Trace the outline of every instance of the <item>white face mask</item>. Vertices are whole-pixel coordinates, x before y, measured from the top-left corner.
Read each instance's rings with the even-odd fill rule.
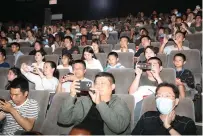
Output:
[[[112,29],[114,28],[110,27],[108,29],[110,32],[114,30]]]
[[[156,105],[160,113],[163,114],[167,115],[168,114],[173,110],[173,100],[172,100],[168,98],[160,97],[156,99]]]

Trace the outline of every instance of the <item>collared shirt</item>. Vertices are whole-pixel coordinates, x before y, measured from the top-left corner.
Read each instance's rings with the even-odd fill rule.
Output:
[[[162,120],[160,118],[160,113],[157,111],[149,111],[145,113],[144,113],[138,122],[136,126],[132,132],[132,135],[170,135],[168,130],[164,127]],[[195,124],[193,120],[187,117],[175,115],[175,119],[171,124],[172,128],[176,130],[176,131],[182,135],[196,135],[196,128]]]
[[[164,49],[164,53],[168,55],[172,52],[171,51],[175,50],[179,50],[177,46],[176,48],[175,45],[170,45],[172,46],[166,46]],[[182,50],[190,50],[190,48],[185,46],[182,46]]]
[[[24,55],[21,51],[17,51],[19,52],[14,53],[15,59],[15,66],[19,57],[20,56]]]

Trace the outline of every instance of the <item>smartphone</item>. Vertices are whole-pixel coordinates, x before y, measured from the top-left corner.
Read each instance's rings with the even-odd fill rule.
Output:
[[[80,81],[80,89],[78,90],[83,91],[90,91],[90,89],[92,86],[92,82],[88,81]]]
[[[0,101],[5,102],[5,99],[1,98],[0,97]]]
[[[151,70],[152,69],[152,65],[147,63],[139,63],[138,62],[137,67],[143,70]]]

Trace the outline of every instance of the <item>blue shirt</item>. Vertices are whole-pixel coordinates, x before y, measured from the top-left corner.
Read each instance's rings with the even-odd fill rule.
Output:
[[[4,62],[0,64],[0,68],[9,68],[11,66],[6,62]]]
[[[15,66],[19,57],[20,56],[24,55],[21,51],[17,51],[19,52],[14,53],[15,59]]]

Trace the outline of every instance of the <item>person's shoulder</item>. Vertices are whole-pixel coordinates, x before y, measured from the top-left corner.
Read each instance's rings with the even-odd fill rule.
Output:
[[[37,106],[38,107],[39,106],[37,101],[34,99],[28,99],[28,100],[27,104],[33,106]]]
[[[186,73],[188,73],[192,74],[192,72],[190,70],[186,69],[184,69],[185,74]]]
[[[154,117],[156,117],[154,118],[159,117],[160,113],[157,111],[148,111],[144,113],[143,116],[145,118]]]
[[[176,115],[176,120],[180,122],[186,124],[190,122],[193,123],[195,122],[190,118],[189,117]]]

